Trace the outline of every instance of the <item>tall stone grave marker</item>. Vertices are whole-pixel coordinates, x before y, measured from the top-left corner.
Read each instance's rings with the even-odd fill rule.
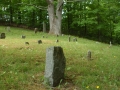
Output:
[[[44,83],[47,84],[52,87],[55,87],[59,85],[61,80],[64,79],[64,75],[66,63],[66,60],[64,55],[63,50],[62,48],[58,46],[56,47],[52,46],[54,47],[50,47],[47,49],[46,56],[46,63],[45,70]]]

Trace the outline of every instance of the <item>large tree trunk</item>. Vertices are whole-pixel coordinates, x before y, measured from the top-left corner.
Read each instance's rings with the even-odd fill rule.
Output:
[[[55,2],[54,0],[47,0],[48,6],[49,22],[50,24],[50,29],[49,33],[51,34],[60,35],[61,33],[61,26],[62,14],[63,0],[58,0],[57,2],[57,6],[55,11],[54,1]]]

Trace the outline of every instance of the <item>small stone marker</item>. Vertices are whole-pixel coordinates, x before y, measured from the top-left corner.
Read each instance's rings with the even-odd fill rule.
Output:
[[[38,31],[38,28],[35,28],[34,31],[35,35]]]
[[[21,38],[24,39],[27,37],[24,35],[22,35]]]
[[[9,33],[10,31],[10,27],[8,25],[7,30]]]
[[[0,38],[1,39],[5,39],[6,38],[5,33],[1,33]]]
[[[110,48],[112,45],[111,40],[110,42]]]
[[[43,32],[46,33],[46,24],[47,23],[43,22]]]
[[[41,44],[42,42],[42,40],[38,40],[38,44]]]
[[[29,45],[29,42],[25,42],[26,45]]]
[[[71,37],[69,35],[68,41],[70,42],[71,41]]]
[[[88,51],[87,58],[89,60],[91,60],[91,51]]]
[[[77,42],[77,38],[75,38],[74,37],[73,42]]]
[[[58,40],[57,38],[56,43],[60,41]]]
[[[57,46],[57,47],[54,46],[52,47],[47,48],[46,55],[46,61],[45,70],[44,83],[50,85],[51,87],[55,87],[59,85],[62,79],[63,80],[64,79],[64,75],[66,63],[66,60],[64,55],[63,50],[61,47]]]

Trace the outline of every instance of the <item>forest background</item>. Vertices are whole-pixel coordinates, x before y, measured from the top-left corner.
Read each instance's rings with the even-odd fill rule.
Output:
[[[120,44],[120,1],[118,0],[85,0],[81,1],[77,0],[68,0],[70,1],[64,0],[64,3],[62,11],[62,33],[64,34],[73,35],[98,41],[103,42],[109,43],[110,41],[115,44]],[[47,4],[46,0],[4,0],[0,1],[0,25],[12,26],[25,28],[34,29],[32,28],[37,28],[40,30],[42,30],[43,26],[43,22],[47,24],[46,25],[47,30],[49,30],[49,17],[47,9]],[[54,0],[54,4],[57,5],[57,0]]]

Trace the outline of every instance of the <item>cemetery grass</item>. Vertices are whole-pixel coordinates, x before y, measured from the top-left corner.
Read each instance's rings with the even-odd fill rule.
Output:
[[[0,26],[0,33],[5,32],[6,34],[6,38],[4,39],[0,39],[0,89],[3,90],[98,90],[120,90],[120,46],[118,45],[113,45],[109,48],[109,44],[102,43],[77,37],[78,42],[68,42],[68,35],[61,36],[57,37],[53,35],[50,35],[45,33],[39,32],[35,34],[33,30],[27,30],[19,28],[11,28],[11,32],[9,32],[3,28],[5,28],[4,26]],[[65,79],[59,86],[55,88],[51,88],[48,86],[43,84],[44,80],[45,63],[46,53],[46,49],[51,46],[61,46],[63,49],[66,58],[66,62]],[[90,50],[92,54],[91,60],[87,61],[87,52]],[[21,39],[21,35],[26,35],[26,39]],[[38,44],[37,42],[38,40],[42,40],[42,44]],[[29,45],[26,45],[25,42],[29,42]],[[58,41],[60,42],[56,43],[56,39],[60,40]],[[76,36],[71,36],[72,39]]]

